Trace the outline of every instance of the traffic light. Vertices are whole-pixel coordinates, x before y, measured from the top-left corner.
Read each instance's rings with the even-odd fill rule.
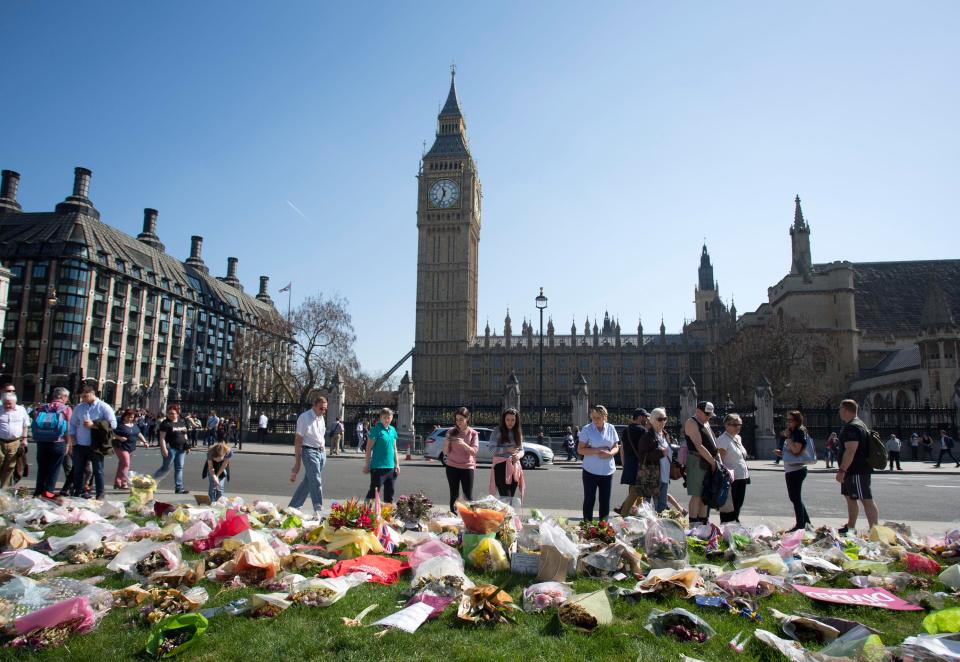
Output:
[[[236,392],[235,382],[228,382],[227,387],[227,392],[230,397],[234,396]]]

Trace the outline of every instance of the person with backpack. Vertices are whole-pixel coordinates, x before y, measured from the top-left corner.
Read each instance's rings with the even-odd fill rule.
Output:
[[[805,429],[803,414],[796,409],[787,414],[787,428],[784,433],[784,441],[781,449],[775,451],[778,457],[782,458],[784,463],[784,472],[788,496],[794,507],[795,515],[795,525],[790,532],[803,529],[811,522],[802,499],[802,486],[808,474],[806,464],[811,454],[813,441]]]
[[[340,417],[336,417],[335,423],[332,427],[330,434],[332,451],[331,452],[332,455],[339,455],[343,449],[342,442],[344,434],[344,426]]]
[[[953,455],[952,450],[955,444],[954,439],[948,435],[945,429],[940,429],[940,447],[938,459],[935,468],[940,468],[942,459],[946,453],[956,464],[956,467],[960,467],[960,462]]]
[[[57,480],[60,468],[66,456],[67,444],[66,438],[72,410],[68,404],[70,391],[63,387],[57,387],[53,391],[49,402],[37,410],[31,425],[31,433],[36,446],[37,473],[33,497],[51,498],[55,496]]]
[[[863,502],[863,508],[870,527],[877,525],[879,518],[879,511],[874,501],[871,489],[871,479],[873,471],[871,460],[871,446],[879,445],[879,456],[882,461],[881,468],[886,465],[886,456],[885,447],[879,436],[874,440],[874,435],[858,416],[858,403],[850,398],[840,402],[839,415],[844,424],[839,435],[841,450],[841,456],[836,478],[841,485],[841,494],[846,498],[848,517],[846,525],[837,530],[839,534],[855,533],[855,528],[859,513],[859,502]]]

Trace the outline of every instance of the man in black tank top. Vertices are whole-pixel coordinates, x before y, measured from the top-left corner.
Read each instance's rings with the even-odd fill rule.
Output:
[[[688,453],[688,492],[690,496],[689,511],[689,521],[691,526],[708,522],[708,507],[702,495],[703,476],[711,472],[716,468],[718,451],[713,433],[708,424],[714,412],[714,405],[706,400],[698,403],[693,416],[684,423],[684,432]],[[698,471],[691,471],[691,466],[695,464]],[[697,458],[698,462],[694,463],[693,458]]]

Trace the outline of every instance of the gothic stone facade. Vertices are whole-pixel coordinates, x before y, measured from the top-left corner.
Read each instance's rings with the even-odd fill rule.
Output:
[[[738,319],[738,329],[767,322],[773,317],[801,322],[805,333],[825,352],[813,369],[829,394],[853,396],[875,407],[951,406],[960,373],[960,329],[953,312],[960,309],[960,260],[813,263],[810,241],[811,231],[797,196],[795,202],[794,221],[790,229],[792,256],[790,273],[768,290],[768,302]]]
[[[488,324],[481,336],[477,332],[478,245],[480,236],[482,191],[475,162],[468,147],[465,122],[452,76],[448,97],[439,115],[435,143],[423,157],[418,178],[417,228],[419,233],[417,275],[416,323],[413,375],[419,405],[490,405],[500,402],[511,373],[521,384],[521,405],[533,406],[539,397],[539,348],[532,324],[523,323],[520,333],[515,335],[508,311],[501,334],[492,333]],[[578,377],[582,375],[589,384],[591,399],[622,407],[676,401],[681,381],[690,375],[704,393],[716,393],[716,369],[713,349],[719,340],[733,332],[736,313],[720,300],[708,252],[704,245],[695,296],[696,320],[685,325],[681,333],[668,334],[661,320],[659,333],[645,334],[639,322],[635,334],[622,334],[619,320],[606,315],[602,323],[585,321],[582,334],[573,323],[569,335],[557,334],[550,319],[544,339],[544,405],[568,405]]]

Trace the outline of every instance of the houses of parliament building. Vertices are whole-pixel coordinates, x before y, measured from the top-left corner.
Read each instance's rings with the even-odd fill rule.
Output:
[[[478,171],[468,145],[465,120],[458,100],[454,73],[445,104],[439,114],[435,144],[424,154],[418,178],[417,226],[419,231],[416,299],[416,326],[412,376],[417,392],[417,405],[490,404],[500,401],[511,374],[521,383],[521,404],[531,407],[538,397],[539,349],[533,326],[524,322],[515,330],[508,311],[499,334],[487,325],[481,334],[477,332],[478,246],[481,228],[482,192]],[[573,324],[567,333],[557,330],[550,319],[543,338],[544,405],[566,405],[580,375],[588,383],[592,400],[623,406],[676,400],[681,381],[690,376],[704,393],[713,393],[717,386],[717,369],[712,348],[735,330],[736,309],[727,307],[719,297],[707,246],[703,247],[695,290],[696,318],[677,333],[667,333],[664,323],[646,332],[642,321],[634,312],[626,329],[619,318],[606,314],[603,320],[584,320],[582,329]]]
[[[726,383],[719,356],[726,345],[773,321],[788,329],[801,329],[813,356],[804,369],[812,372],[826,397],[853,396],[876,407],[952,406],[960,397],[960,329],[953,311],[960,312],[960,260],[814,263],[810,244],[811,229],[797,196],[789,232],[791,248],[789,273],[768,289],[768,302],[742,316],[720,299],[707,246],[703,247],[694,290],[696,316],[677,333],[668,333],[661,319],[659,327],[647,331],[635,312],[628,319],[606,314],[603,320],[587,320],[563,334],[549,321],[543,341],[543,406],[569,405],[572,392],[586,382],[591,401],[618,407],[677,403],[682,385],[692,379],[702,396],[719,400],[731,391],[745,392]],[[501,402],[506,386],[516,378],[521,387],[521,406],[535,406],[539,397],[539,345],[533,325],[523,322],[516,331],[508,311],[499,332],[488,327],[477,331],[478,251],[482,212],[482,190],[476,164],[471,154],[453,72],[446,101],[438,115],[435,143],[423,156],[418,177],[417,221],[418,245],[415,340],[412,377],[417,391],[417,406],[492,405]]]

